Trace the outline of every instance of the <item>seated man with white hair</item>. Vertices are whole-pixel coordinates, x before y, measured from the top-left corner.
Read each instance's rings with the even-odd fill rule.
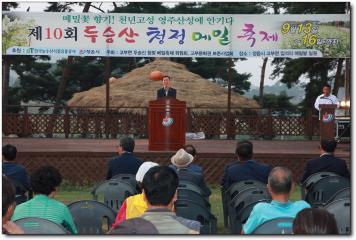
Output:
[[[179,149],[177,152],[171,159],[172,164],[177,168],[177,173],[179,180],[183,180],[191,182],[195,184],[201,188],[204,192],[207,197],[211,195],[211,191],[207,186],[205,183],[203,175],[197,173],[192,171],[188,170],[188,166],[193,162],[194,157],[183,149]]]
[[[128,197],[124,202],[121,207],[112,226],[113,229],[114,227],[120,223],[125,220],[141,216],[147,209],[148,207],[146,201],[144,201],[144,195],[145,194],[141,193],[133,196]],[[149,161],[145,161],[139,168],[136,175],[136,180],[138,183],[139,188],[142,190],[143,188],[143,184],[142,184],[144,176],[149,169],[155,166],[158,166],[159,164]]]
[[[268,179],[268,190],[272,197],[271,203],[264,202],[258,203],[254,206],[252,211],[247,221],[243,226],[242,234],[251,234],[256,228],[264,223],[269,220],[277,218],[286,217],[295,218],[298,213],[302,210],[306,208],[310,208],[309,204],[303,200],[293,202],[289,200],[291,193],[293,189],[292,172],[288,169],[284,167],[274,167],[270,173]]]

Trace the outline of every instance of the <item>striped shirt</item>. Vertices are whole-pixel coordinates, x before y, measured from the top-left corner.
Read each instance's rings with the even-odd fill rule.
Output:
[[[54,222],[63,226],[67,229],[73,234],[77,234],[77,230],[70,212],[66,205],[45,195],[39,194],[30,200],[17,206],[11,219],[13,221],[21,218],[30,217],[36,217],[46,219]]]

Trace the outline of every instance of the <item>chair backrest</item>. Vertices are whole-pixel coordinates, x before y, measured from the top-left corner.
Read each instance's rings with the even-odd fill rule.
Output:
[[[325,177],[316,182],[311,186],[307,192],[306,197],[306,201],[314,207],[320,207],[327,203],[335,194],[337,192],[342,189],[346,187],[350,187],[350,180],[346,178],[339,176],[328,176],[330,177]]]
[[[293,234],[293,224],[294,218],[282,217],[284,218],[278,218],[267,221],[255,229],[252,234],[274,234],[272,235],[279,234]]]
[[[339,234],[351,234],[351,202],[350,198],[347,198],[343,199],[339,199],[328,204],[323,208],[335,216],[336,220],[338,226]]]
[[[227,200],[229,201],[232,199],[239,193],[245,189],[256,187],[254,188],[266,188],[266,184],[262,182],[254,180],[243,180],[245,181],[240,181],[235,183],[231,185],[229,189],[226,190],[226,192]]]
[[[215,234],[216,232],[216,228],[217,222],[216,218],[212,213],[211,215],[210,211],[199,204],[195,202],[188,200],[184,199],[180,199],[175,202],[175,205],[176,215],[185,218],[197,221],[199,221],[202,225],[200,233],[203,234]]]
[[[123,181],[125,181],[129,183],[130,183],[135,189],[137,184],[136,177],[136,176],[132,174],[118,174],[114,176],[110,179],[117,179]]]
[[[65,235],[63,234],[68,234],[68,231],[62,226],[56,223],[46,219],[34,217],[28,217],[24,218],[18,219],[14,221],[24,232],[24,234],[47,234],[45,235],[52,234],[60,234]]]
[[[252,187],[252,188],[245,189],[237,194],[230,202],[230,205],[234,207],[236,214],[238,214],[238,210],[244,207],[244,205],[248,204],[249,202],[253,202],[262,199],[272,199],[271,196],[266,187],[261,188],[257,187],[259,188]]]
[[[224,219],[224,224],[226,228],[228,225],[229,206],[228,206],[231,201],[236,195],[242,191],[247,188],[257,187],[264,188],[266,187],[266,184],[262,182],[254,180],[244,180],[235,183],[230,186],[225,192],[223,188],[222,187],[221,192],[223,209]]]
[[[92,191],[93,197],[94,200],[98,200],[98,197],[99,193],[103,193],[104,197],[104,203],[110,207],[115,211],[119,210],[122,204],[127,197],[134,195],[137,193],[136,189],[129,183],[125,181],[121,181],[120,179],[111,179],[102,183],[98,186]]]
[[[256,204],[264,202],[269,202],[272,200],[270,199],[256,199],[251,201],[250,201],[238,206],[236,209],[232,209],[230,215],[229,214],[230,224],[230,232],[233,234],[240,234],[242,229],[242,225],[245,224],[250,215],[251,212]]]
[[[345,187],[347,188],[344,188],[336,192],[329,200],[326,204],[328,204],[339,199],[342,199],[347,198],[351,199],[351,188],[349,187]]]
[[[245,189],[240,192],[232,199],[228,205],[229,217],[230,227],[231,233],[235,234],[239,234],[241,231],[242,224],[246,221],[250,214],[253,208],[253,206],[260,202],[267,202],[271,201],[271,197],[266,187],[261,188],[255,187]]]
[[[178,192],[177,197],[179,199],[185,199],[190,200],[197,203],[202,206],[206,208],[210,211],[211,207],[211,206],[208,200],[198,193],[194,191],[192,191],[188,189],[182,188],[178,188],[177,191]]]
[[[27,190],[23,184],[19,181],[10,177],[8,177],[8,178],[13,185],[15,189],[15,200],[17,205],[18,205],[27,201],[30,198],[27,195],[29,194]]]
[[[82,200],[69,204],[68,207],[72,215],[73,219],[78,231],[78,234],[103,234],[103,230],[102,228],[103,222],[103,218],[105,219],[109,230],[115,219],[116,213],[109,207],[103,203],[92,200]]]
[[[302,199],[304,199],[305,201],[307,192],[310,188],[310,187],[321,179],[326,177],[333,176],[339,176],[335,173],[331,172],[317,172],[319,173],[315,173],[309,176],[301,185]]]
[[[203,196],[207,196],[206,195],[202,189],[197,185],[189,181],[183,180],[179,180],[179,183],[178,188],[183,189],[185,189],[193,191]]]

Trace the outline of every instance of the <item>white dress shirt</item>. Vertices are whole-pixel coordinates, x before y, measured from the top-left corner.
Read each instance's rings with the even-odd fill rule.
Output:
[[[319,105],[322,104],[336,104],[338,108],[339,106],[339,101],[337,97],[331,94],[329,96],[325,97],[324,94],[320,94],[322,95],[318,96],[315,102],[314,106],[318,111],[320,110]]]

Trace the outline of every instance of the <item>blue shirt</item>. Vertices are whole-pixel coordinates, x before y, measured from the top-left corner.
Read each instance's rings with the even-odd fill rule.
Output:
[[[194,164],[191,164],[186,168],[190,171],[197,173],[201,175],[203,175],[203,168],[198,165]],[[177,167],[174,165],[170,164],[169,167],[173,169],[177,172]]]
[[[17,180],[19,182],[27,189],[31,189],[31,187],[29,177],[26,170],[22,165],[11,162],[3,162],[2,165],[2,173],[6,176],[11,179]]]
[[[260,225],[269,220],[282,217],[290,217],[295,218],[298,212],[306,208],[310,208],[310,205],[306,202],[302,200],[294,202],[289,201],[286,203],[282,203],[278,201],[272,200],[271,203],[259,203],[255,205],[247,221],[243,226],[243,230],[245,234],[250,234]]]
[[[254,160],[248,160],[243,162],[239,161],[235,162],[226,166],[224,171],[224,175],[221,184],[225,190],[229,188],[232,185],[237,182],[248,180],[253,180],[261,182],[267,184],[268,180],[268,176],[272,168],[271,166],[263,163],[260,163]]]

